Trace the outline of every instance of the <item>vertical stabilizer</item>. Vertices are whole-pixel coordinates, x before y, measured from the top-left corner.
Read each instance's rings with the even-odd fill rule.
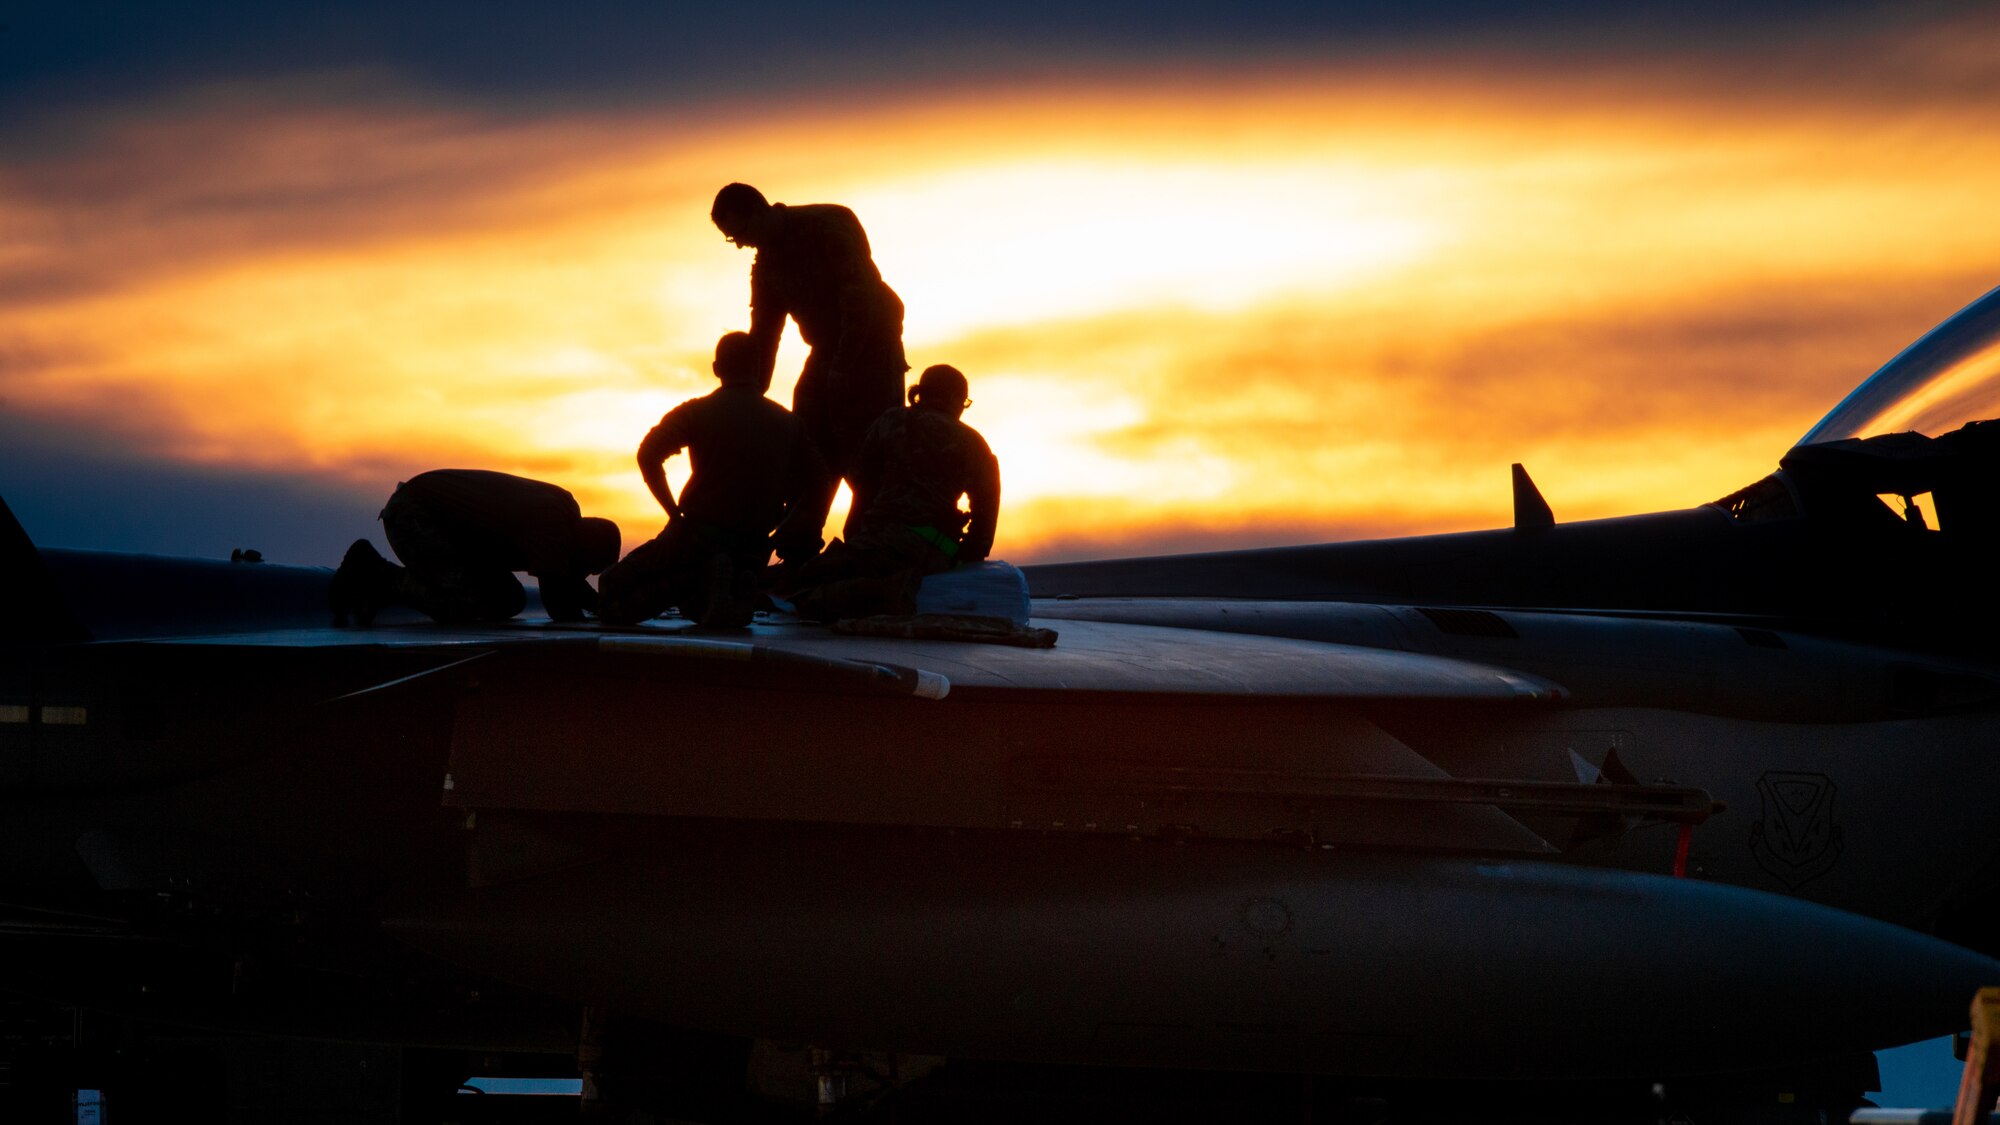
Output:
[[[70,610],[37,549],[6,504],[0,498],[0,590],[6,590],[8,605],[6,613],[0,616],[0,644],[66,643],[91,640],[90,633]]]
[[[1515,463],[1511,466],[1514,508],[1514,527],[1519,528],[1551,527],[1555,521],[1551,509],[1521,463]]]

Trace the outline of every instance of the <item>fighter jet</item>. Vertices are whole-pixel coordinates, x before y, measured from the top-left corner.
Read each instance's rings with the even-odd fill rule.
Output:
[[[369,630],[330,627],[324,569],[36,548],[10,516],[0,521],[0,571],[22,605],[0,636],[0,990],[88,1012],[116,1029],[192,1027],[232,1105],[246,1105],[243,1043],[375,1043],[402,1067],[386,1104],[477,1054],[545,1055],[602,1082],[606,1098],[702,1120],[778,1114],[788,1061],[825,1108],[916,1113],[949,1090],[1076,1092],[1087,1075],[1158,1110],[1187,1091],[1270,1090],[1326,1112],[1471,1120],[1553,1097],[1587,1120],[1820,1120],[1856,1105],[1875,1079],[1871,1051],[1960,1029],[1975,988],[2000,982],[2000,824],[1984,806],[2000,777],[2000,681],[1986,591],[2000,519],[2000,289],[1910,346],[1833,410],[1761,482],[1689,510],[1565,525],[1516,466],[1516,526],[1478,533],[1028,568],[1029,621],[1061,634],[1049,649],[841,632],[768,613],[741,635],[700,634],[673,618],[621,630],[525,619],[476,629],[385,617]]]

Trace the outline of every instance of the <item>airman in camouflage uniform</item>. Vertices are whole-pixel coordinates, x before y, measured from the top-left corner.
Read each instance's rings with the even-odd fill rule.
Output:
[[[848,523],[849,536],[801,570],[795,603],[802,615],[824,620],[880,613],[913,613],[916,588],[922,576],[985,560],[993,545],[1000,500],[1000,467],[985,439],[959,418],[971,404],[965,375],[946,364],[927,368],[909,394],[911,406],[885,412],[868,431],[854,477],[854,515]],[[958,509],[961,496],[968,500],[969,511]]]

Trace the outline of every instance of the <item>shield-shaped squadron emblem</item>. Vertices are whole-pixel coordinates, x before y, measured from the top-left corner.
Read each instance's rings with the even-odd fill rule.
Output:
[[[1844,846],[1842,829],[1834,823],[1833,805],[1836,788],[1831,779],[1822,774],[1773,771],[1765,773],[1756,784],[1762,800],[1762,816],[1751,827],[1751,850],[1762,868],[1793,890],[1830,870],[1840,857]]]

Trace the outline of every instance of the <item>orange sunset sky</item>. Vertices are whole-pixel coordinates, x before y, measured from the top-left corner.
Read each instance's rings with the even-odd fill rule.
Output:
[[[4,130],[0,216],[0,491],[40,542],[216,555],[254,544],[279,561],[332,564],[400,478],[442,465],[501,469],[559,482],[638,543],[662,520],[632,464],[638,438],[673,404],[713,388],[707,360],[717,334],[746,326],[749,253],[727,245],[706,219],[715,188],[742,179],[782,202],[845,202],[866,224],[883,274],[905,299],[911,363],[952,362],[971,377],[972,411],[1004,467],[999,556],[1022,562],[1469,529],[1509,520],[1508,462],[1525,462],[1562,521],[1696,505],[1758,478],[1848,389],[1918,334],[2000,280],[2000,24],[1983,8],[1912,6],[1922,17],[1769,30],[1748,45],[1626,37],[1575,45],[1407,37],[1361,52],[1271,45],[951,76],[828,78],[799,87],[500,100],[457,92],[407,66],[341,59],[276,72],[226,64],[149,75],[133,90],[46,77],[8,103],[40,107]],[[804,348],[788,335],[772,395],[786,403]]]

